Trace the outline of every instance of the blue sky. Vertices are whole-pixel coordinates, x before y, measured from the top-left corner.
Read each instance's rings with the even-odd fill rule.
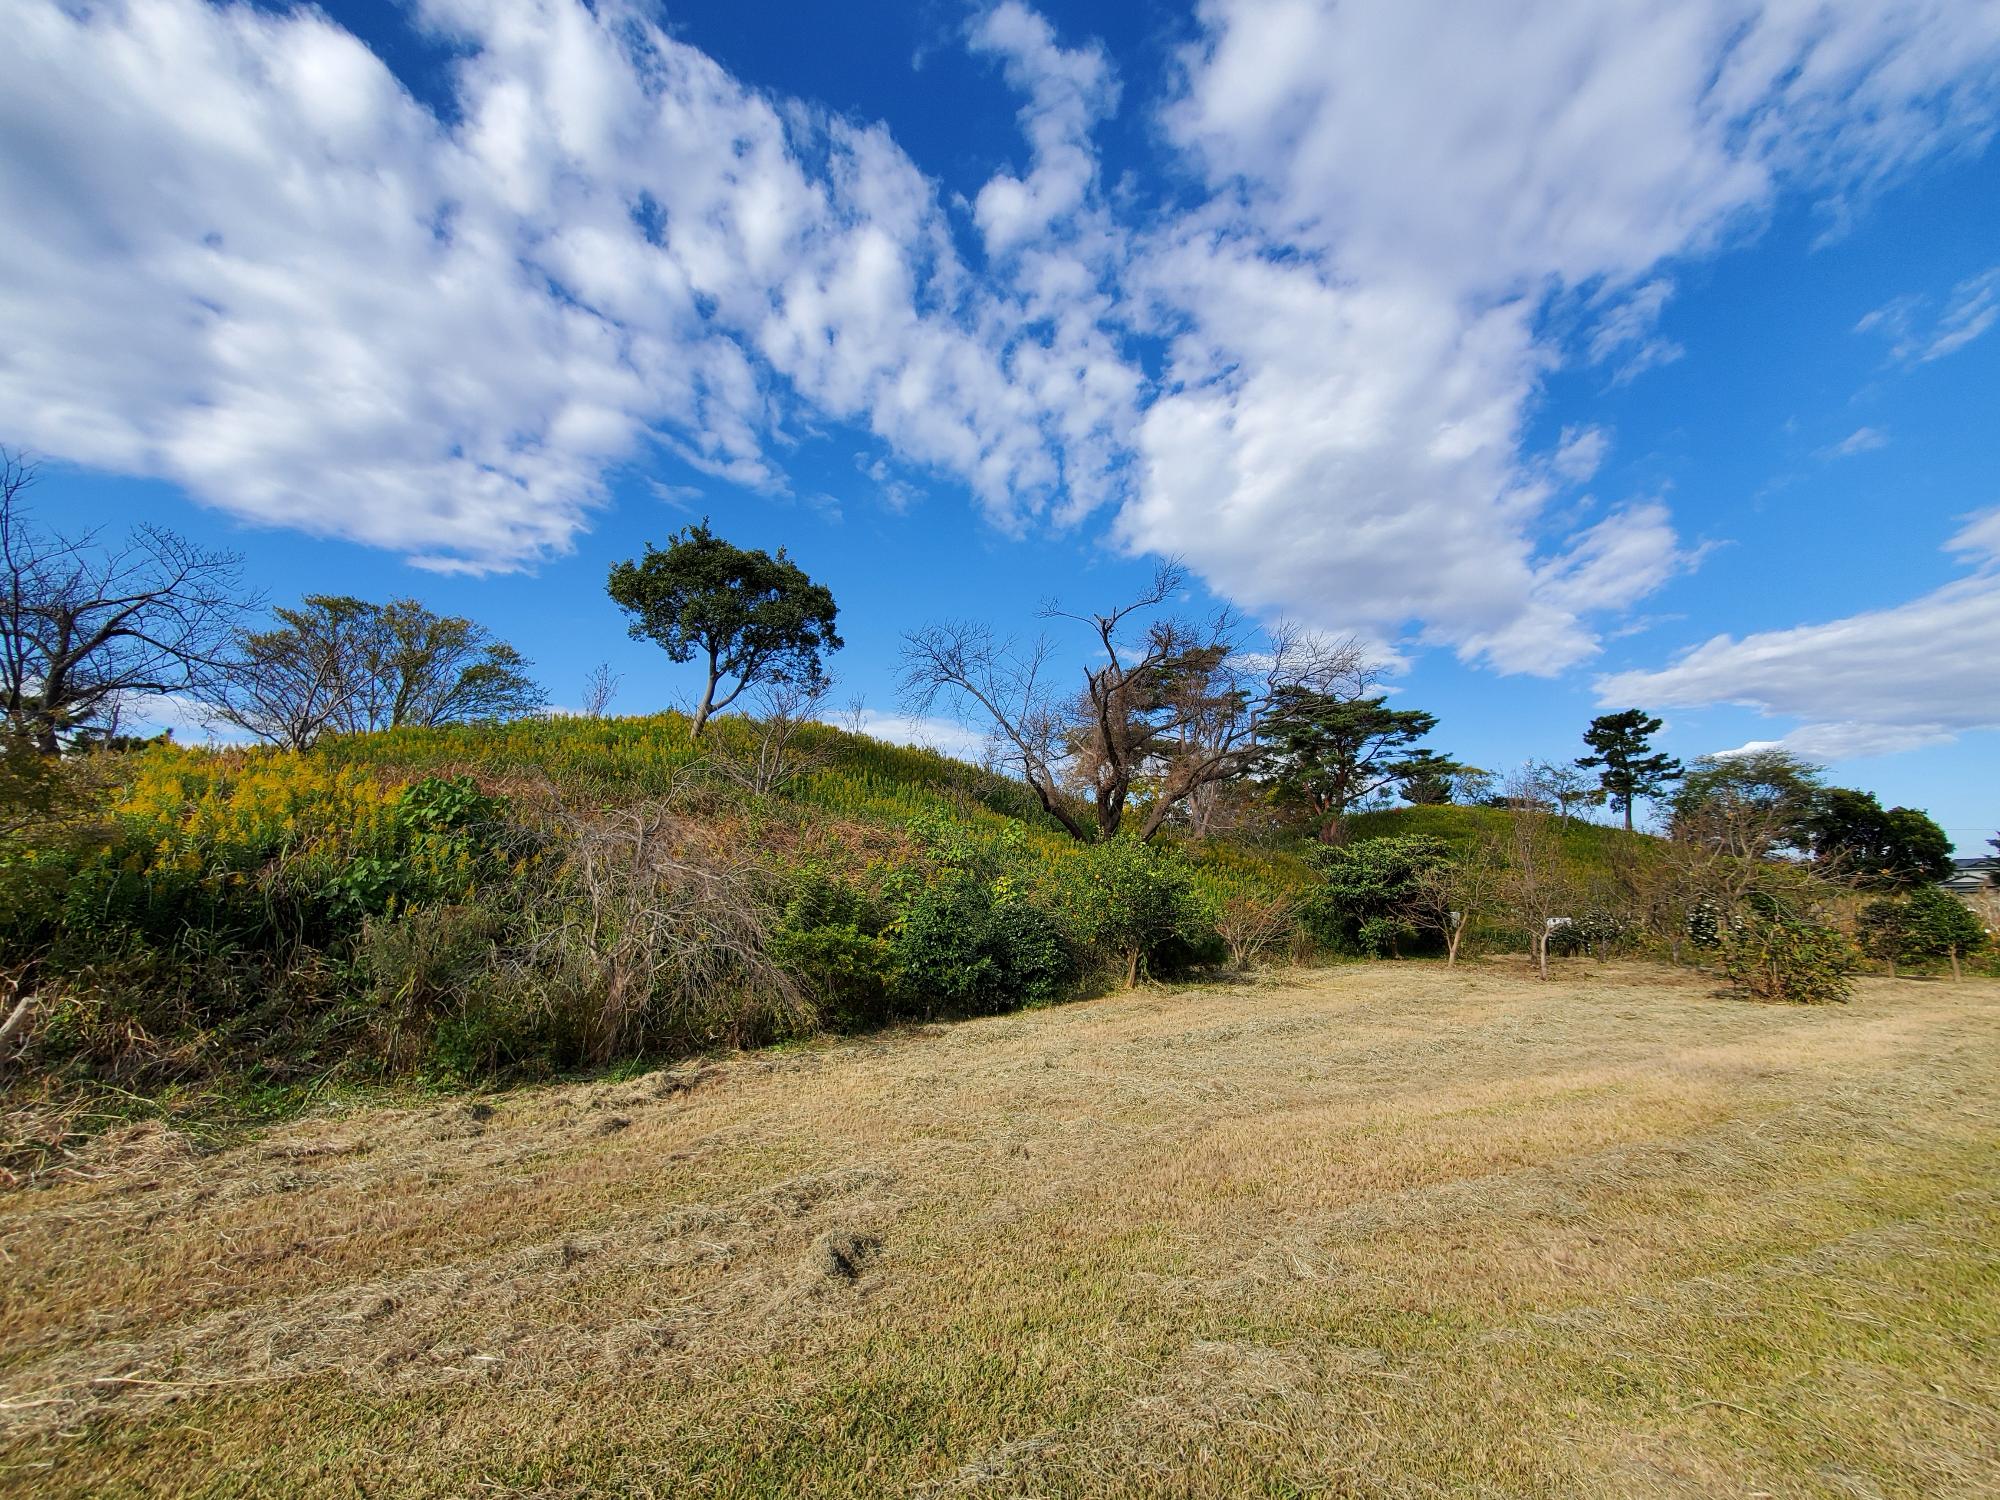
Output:
[[[1215,600],[1378,642],[1400,698],[1440,713],[1442,748],[1493,767],[1575,753],[1590,714],[1638,702],[1663,713],[1682,756],[1775,741],[1831,763],[1834,778],[1931,811],[1969,852],[2000,822],[1991,767],[2000,717],[2000,167],[2000,17],[1979,0],[1827,7],[1796,0],[1470,4],[1216,0],[1200,7],[479,3],[222,8],[181,0],[66,8],[25,0],[15,81],[0,99],[0,184],[39,211],[0,226],[0,441],[43,456],[42,514],[67,525],[155,520],[240,551],[274,600],[316,590],[418,597],[483,621],[531,655],[558,704],[609,660],[629,712],[678,699],[688,678],[625,634],[601,587],[607,566],[701,513],[742,544],[788,547],[842,604],[841,696],[861,695],[883,731],[955,741],[950,726],[894,723],[899,632],[947,614],[1032,632],[1038,601],[1111,602],[1178,553]]]

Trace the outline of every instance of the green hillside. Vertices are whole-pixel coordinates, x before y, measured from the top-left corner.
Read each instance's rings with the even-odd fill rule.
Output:
[[[1362,812],[1345,820],[1350,839],[1422,834],[1437,837],[1461,849],[1469,849],[1483,839],[1504,839],[1509,813],[1497,808],[1437,805]],[[1587,886],[1612,878],[1623,862],[1645,863],[1658,859],[1666,846],[1660,837],[1573,819],[1562,825],[1562,846],[1573,875]]]

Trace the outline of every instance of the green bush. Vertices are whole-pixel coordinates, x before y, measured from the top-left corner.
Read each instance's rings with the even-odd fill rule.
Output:
[[[1947,891],[1925,885],[1902,896],[1880,898],[1869,903],[1858,916],[1857,927],[1862,947],[1869,955],[1884,959],[1893,971],[1897,962],[1922,963],[1950,959],[1953,963],[1983,946],[1989,940],[1984,925],[1966,904]]]
[[[1758,998],[1808,1004],[1843,1002],[1850,998],[1855,960],[1853,945],[1839,929],[1793,915],[1774,902],[1753,900],[1749,911],[1723,925],[1720,944],[1722,968],[1737,988]]]
[[[941,1014],[994,1014],[1026,1004],[1046,1003],[1061,998],[1075,972],[1058,922],[1016,887],[1003,881],[987,881],[974,870],[944,868],[902,883],[902,904],[890,932],[895,971],[894,990],[897,1013],[926,1017]]]
[[[1120,837],[1081,848],[1050,871],[1050,894],[1071,940],[1086,956],[1114,965],[1131,985],[1142,971],[1161,977],[1200,963],[1220,962],[1228,952],[1217,929],[1217,912],[1211,898],[1199,887],[1193,865],[1175,848]]]
[[[1308,858],[1321,879],[1301,906],[1304,923],[1316,939],[1337,951],[1368,956],[1399,956],[1403,945],[1417,939],[1419,932],[1412,910],[1425,877],[1451,861],[1452,849],[1444,840],[1427,834],[1367,838],[1315,849]]]
[[[879,934],[868,933],[848,922],[802,928],[781,926],[774,935],[771,957],[802,983],[818,1005],[822,1024],[832,1030],[847,1032],[863,1030],[886,1023],[893,1017],[891,998],[896,976],[895,946]]]

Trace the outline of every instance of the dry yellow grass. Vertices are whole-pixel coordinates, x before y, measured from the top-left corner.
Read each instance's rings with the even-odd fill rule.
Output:
[[[2000,984],[1865,981],[1852,1007],[1807,1010],[1732,1002],[1697,979],[1634,966],[1576,967],[1546,987],[1504,965],[1355,967],[1234,988],[1152,993],[594,1084],[519,1092],[478,1108],[362,1112],[301,1122],[216,1156],[143,1131],[104,1145],[91,1176],[0,1201],[0,1489],[34,1495],[1690,1495],[1967,1496],[2000,1493]]]

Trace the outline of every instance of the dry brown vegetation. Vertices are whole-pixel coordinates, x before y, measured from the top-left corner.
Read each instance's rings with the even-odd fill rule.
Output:
[[[137,1128],[0,1204],[0,1487],[17,1494],[724,1495],[1964,1495],[2000,1491],[2000,1100],[2000,984],[1865,980],[1851,1007],[1778,1008],[1718,998],[1710,981],[1642,966],[1563,964],[1547,986],[1515,962],[1352,967],[1240,987],[1158,992],[424,1109],[367,1110],[297,1122],[215,1155]]]

